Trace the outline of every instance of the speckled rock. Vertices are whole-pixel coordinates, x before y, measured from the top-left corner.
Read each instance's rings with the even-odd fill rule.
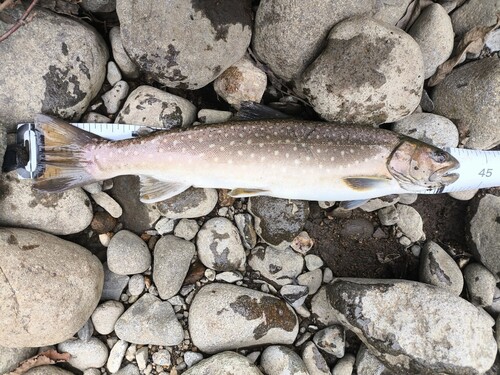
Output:
[[[388,24],[366,17],[353,17],[334,26],[329,35],[327,47],[321,54],[304,72],[301,78],[300,91],[309,101],[315,110],[325,119],[333,122],[375,125],[398,120],[410,114],[419,105],[424,81],[424,68],[422,54],[418,45],[412,38],[399,29]]]
[[[93,28],[86,23],[56,14],[42,8],[37,8],[37,16],[0,44],[0,70],[2,74],[0,81],[0,122],[13,130],[17,123],[33,120],[33,115],[37,113],[45,113],[64,118],[77,118],[82,115],[92,99],[98,93],[105,78],[108,53],[104,40]],[[4,17],[18,19],[25,10],[24,6],[19,6],[12,10],[8,10]],[[0,35],[12,26],[0,20]],[[36,56],[37,63],[33,65],[33,56]],[[32,43],[34,39],[38,43]]]
[[[330,375],[329,367],[325,359],[316,346],[313,342],[309,342],[305,344],[302,354],[302,358],[305,364],[309,374],[318,375]]]
[[[210,213],[217,203],[218,197],[217,191],[214,189],[204,189],[190,188],[185,191],[173,197],[155,204],[159,213],[165,217],[174,219],[191,218],[196,218],[204,216]]]
[[[193,343],[203,352],[212,353],[228,349],[241,348],[258,345],[271,344],[290,344],[294,342],[298,332],[298,320],[294,312],[285,302],[274,296],[257,291],[229,284],[212,283],[201,288],[192,301],[189,312],[189,329]]]
[[[398,218],[396,223],[403,234],[409,238],[413,242],[415,242],[425,238],[425,235],[423,231],[423,223],[422,219],[420,215],[413,207],[405,205],[399,204],[396,207],[398,215]]]
[[[459,142],[459,133],[457,127],[450,120],[445,117],[429,113],[416,113],[396,122],[393,126],[392,130],[398,133],[412,137],[441,148],[446,147],[457,147]]]
[[[272,345],[265,348],[260,357],[260,364],[265,374],[282,375],[309,375],[306,366],[298,354],[294,351],[287,347],[279,345]]]
[[[116,322],[121,315],[124,311],[124,307],[122,303],[118,301],[109,300],[103,303],[98,306],[92,314],[92,322],[96,331],[102,335],[107,335],[114,331],[114,326]]]
[[[109,31],[109,35],[113,56],[113,58],[123,74],[126,78],[133,79],[139,77],[140,72],[137,66],[130,58],[124,48],[122,42],[120,30],[120,27],[116,26]]]
[[[250,1],[240,1],[236,3],[230,0],[202,2],[198,1],[188,2],[177,0],[166,3],[160,3],[153,0],[141,1],[133,1],[117,0],[117,12],[120,22],[123,45],[131,58],[143,71],[165,86],[187,89],[198,89],[208,84],[244,55],[251,39],[251,16]],[[186,33],[187,28],[190,32]]]
[[[141,273],[147,270],[151,264],[151,255],[146,243],[137,235],[127,230],[121,230],[112,237],[107,250],[107,261],[109,269],[113,272],[120,275],[128,275]]]
[[[70,365],[82,371],[83,371],[89,368],[99,368],[105,365],[108,357],[108,350],[105,344],[95,337],[91,337],[87,342],[77,339],[72,338],[59,344],[57,348],[59,352],[64,352],[69,353],[72,357],[67,361]]]
[[[131,92],[123,106],[123,108],[118,114],[114,123],[121,123],[143,125],[161,127],[167,129],[184,125],[190,125],[196,118],[196,108],[192,103],[185,99],[150,86],[140,86]]]
[[[490,26],[495,24],[496,20],[496,15],[500,10],[500,3],[496,0],[471,0],[466,2],[452,13],[451,18],[454,30],[457,35],[461,36],[475,27],[482,26]]]
[[[336,324],[340,324],[340,323],[335,311],[329,302],[327,296],[327,291],[326,286],[322,286],[318,291],[313,297],[311,301],[311,312],[317,322],[321,323],[322,325],[327,326]]]
[[[284,249],[289,246],[294,239],[302,230],[309,214],[309,205],[307,201],[291,200],[260,196],[252,197],[248,200],[248,209],[255,219],[255,228],[257,233],[262,240],[272,246],[280,249]]]
[[[454,34],[451,20],[446,11],[440,4],[432,4],[424,8],[422,12],[408,31],[408,34],[413,37],[420,47],[424,61],[424,78],[426,79],[432,76],[435,72],[438,66],[447,60],[450,56],[453,50],[454,40]]]
[[[39,231],[14,228],[10,229],[0,229],[0,317],[0,345],[7,347],[32,347],[56,344],[69,338],[82,327],[96,307],[102,290],[104,277],[101,262],[86,249],[78,245]]]
[[[20,362],[36,354],[37,352],[37,348],[8,348],[0,346],[0,374],[5,374],[13,370],[17,367]]]
[[[83,230],[91,223],[93,215],[90,200],[81,188],[72,189],[62,193],[45,193],[37,191],[32,187],[33,183],[31,180],[22,180],[17,177],[16,171],[0,175],[0,212],[0,226],[32,228],[59,235],[73,234]]]
[[[247,358],[244,356],[234,352],[227,351],[225,352],[219,353],[207,359],[201,361],[186,371],[183,375],[203,375],[207,374],[230,375],[236,374],[241,375],[262,375],[258,368]]]
[[[434,242],[430,241],[425,244],[420,255],[419,281],[446,289],[458,297],[461,293],[464,285],[464,280],[460,269],[451,256],[446,253],[441,247]]]
[[[352,279],[341,278],[333,281],[327,288],[328,299],[344,327],[354,332],[387,367],[398,372],[410,372],[429,373],[446,372],[452,374],[477,374],[486,372],[493,364],[497,351],[491,328],[494,323],[493,319],[468,302],[443,289],[421,283],[403,280]]]
[[[289,248],[282,250],[277,249],[271,246],[263,247],[264,246],[259,246],[252,250],[248,263],[251,268],[260,272],[261,275],[267,279],[279,285],[285,285],[290,284],[299,276],[302,271],[304,263],[303,257]]]
[[[461,125],[468,133],[468,137],[464,143],[466,148],[483,149],[491,149],[500,143],[500,122],[498,112],[500,105],[500,59],[495,56],[471,62],[454,69],[442,82],[435,87],[432,96],[435,106],[435,113],[444,116]]]
[[[496,281],[495,276],[484,266],[478,263],[469,263],[464,270],[464,278],[468,293],[470,302],[478,306],[484,307],[492,305],[494,296],[495,295]]]

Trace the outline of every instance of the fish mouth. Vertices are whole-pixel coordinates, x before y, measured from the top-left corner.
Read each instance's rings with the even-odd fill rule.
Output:
[[[442,184],[443,185],[448,185],[453,183],[458,180],[460,174],[456,173],[449,173],[459,168],[459,165],[453,165],[455,166],[450,166],[439,169],[432,174],[429,178],[430,183],[431,182],[438,182]]]

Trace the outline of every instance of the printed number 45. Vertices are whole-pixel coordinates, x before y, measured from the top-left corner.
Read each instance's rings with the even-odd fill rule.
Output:
[[[483,169],[477,174],[483,177],[491,177],[493,173],[493,169]]]

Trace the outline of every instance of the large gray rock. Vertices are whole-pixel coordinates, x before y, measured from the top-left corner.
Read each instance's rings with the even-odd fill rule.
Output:
[[[454,31],[458,36],[462,36],[467,32],[475,27],[484,26],[490,26],[495,24],[496,20],[496,15],[500,10],[500,2],[497,0],[469,0],[453,12],[451,16]]]
[[[208,84],[244,55],[251,39],[251,12],[249,0],[235,2],[230,0],[214,1],[189,1],[177,0],[166,2],[158,2],[154,0],[139,1],[117,0],[117,13],[120,20],[122,41],[126,51],[143,72],[147,73],[159,82],[167,86],[188,89],[198,89]]]
[[[185,191],[173,197],[155,204],[159,213],[163,216],[173,219],[192,218],[196,218],[204,216],[210,213],[214,208],[217,203],[218,195],[216,190],[208,188],[204,189],[200,188],[190,188]]]
[[[192,301],[189,312],[189,330],[194,345],[204,352],[213,353],[228,349],[233,349],[268,344],[290,344],[294,342],[298,332],[298,320],[294,312],[285,302],[274,296],[257,291],[229,284],[213,283],[201,288]]]
[[[59,193],[46,193],[38,191],[33,188],[33,180],[22,180],[17,177],[16,171],[0,175],[0,226],[21,227],[37,229],[54,234],[61,235],[73,234],[82,231],[91,223],[93,215],[90,200],[82,189],[78,188]]]
[[[13,370],[17,367],[20,362],[36,354],[37,352],[37,348],[9,348],[0,346],[0,374],[4,374],[9,372]]]
[[[485,372],[493,365],[497,351],[496,343],[492,333],[493,319],[468,302],[440,288],[421,283],[403,280],[387,280],[338,278],[326,287],[329,301],[341,322],[346,328],[354,332],[387,367],[399,373],[407,373],[416,372],[422,374],[446,373],[451,374],[480,374]]]
[[[410,114],[420,103],[424,78],[424,66],[422,54],[418,45],[410,36],[394,26],[366,17],[353,17],[334,26],[328,37],[326,48],[321,54],[303,73],[300,84],[300,91],[309,101],[315,110],[326,120],[336,122],[375,125],[398,120]]]
[[[37,8],[35,17],[0,44],[0,70],[2,74],[0,78],[0,122],[12,129],[18,122],[33,121],[33,114],[44,113],[70,119],[80,117],[92,99],[100,89],[105,77],[108,52],[105,42],[95,30],[86,23],[78,21],[74,18],[64,17],[41,8]],[[20,6],[8,13],[18,20],[25,8]],[[0,20],[0,35],[13,25]],[[32,63],[35,57],[36,64]]]
[[[498,108],[500,108],[500,59],[496,57],[490,57],[468,63],[455,69],[439,84],[435,88],[432,95],[435,106],[435,113],[447,117],[462,128],[464,132],[468,132],[468,138],[464,143],[466,148],[485,149],[493,148],[500,143],[500,120],[498,114]]]
[[[258,368],[246,357],[238,353],[227,351],[215,355],[199,362],[187,370],[183,375],[204,375],[208,374],[227,375],[232,375],[236,374],[241,375],[262,375]]]
[[[30,347],[56,344],[69,338],[80,329],[89,318],[97,305],[102,291],[104,274],[100,261],[86,249],[80,246],[45,233],[27,229],[0,229],[0,317],[0,345],[8,347]]]

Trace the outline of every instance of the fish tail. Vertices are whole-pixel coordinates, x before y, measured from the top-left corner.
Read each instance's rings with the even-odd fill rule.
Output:
[[[103,138],[76,127],[59,119],[44,115],[38,114],[35,120],[35,129],[39,132],[38,147],[38,165],[37,169],[40,171],[34,184],[34,188],[41,191],[54,192],[63,191],[71,188],[85,185],[97,181],[89,171],[89,166],[94,162],[89,157],[89,149],[92,144],[97,144],[103,141]]]

